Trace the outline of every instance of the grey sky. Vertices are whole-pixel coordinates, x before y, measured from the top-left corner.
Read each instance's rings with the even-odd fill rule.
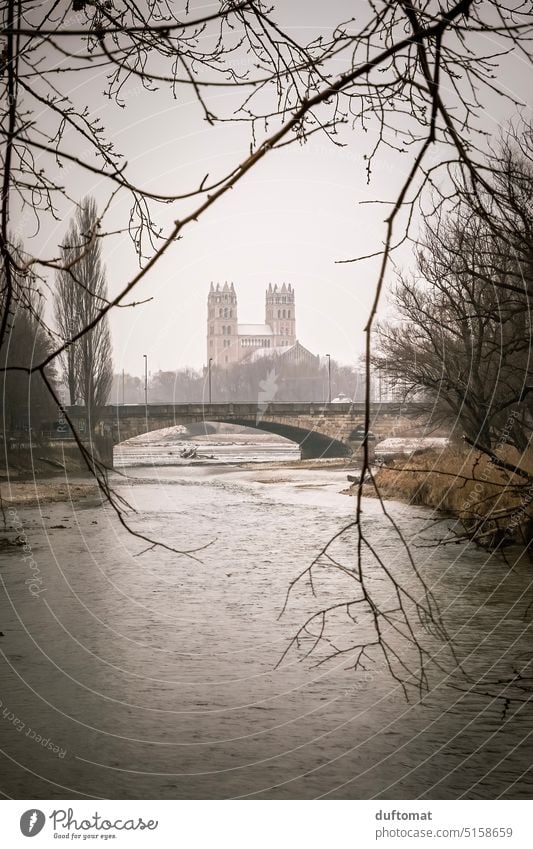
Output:
[[[343,139],[349,146],[338,150],[323,136],[314,136],[307,144],[273,152],[197,223],[189,226],[135,292],[135,301],[150,296],[154,301],[131,310],[116,310],[111,318],[115,369],[141,374],[145,352],[152,371],[205,364],[206,299],[210,281],[234,281],[238,297],[239,321],[263,321],[264,291],[269,282],[290,282],[296,290],[297,336],[314,353],[328,353],[342,362],[354,362],[362,352],[364,327],[373,294],[377,261],[340,265],[334,261],[378,250],[383,237],[386,206],[360,205],[366,199],[392,200],[413,159],[383,149],[374,164],[371,186],[366,185],[364,154],[372,147],[376,126],[368,132],[346,130]],[[150,95],[134,85],[125,91],[126,109],[121,109],[100,95],[103,80],[97,73],[92,79],[76,80],[72,97],[100,113],[108,132],[124,152],[140,181],[167,191],[193,188],[205,173],[220,174],[246,158],[250,134],[241,124],[209,127],[190,91],[183,89],[177,102],[164,89]],[[300,38],[354,14],[353,2],[307,3],[300,1],[281,6],[283,18],[292,17],[294,35]],[[136,257],[128,236],[106,240],[103,250],[111,293],[116,292],[136,269]],[[514,93],[527,97],[531,73],[517,54],[505,59],[505,80]],[[101,202],[108,196],[102,181],[93,175],[72,173],[71,193],[78,197],[90,192]],[[495,136],[501,123],[514,113],[514,108],[493,96],[486,105],[485,120],[488,131]],[[45,250],[53,255],[66,229],[66,220],[47,230]],[[164,228],[184,211],[180,207],[159,207],[158,218]],[[218,90],[212,102],[217,112],[229,111],[233,94]],[[106,223],[110,230],[124,217],[125,205],[111,210]],[[397,259],[404,266],[410,265],[410,250],[404,249]]]

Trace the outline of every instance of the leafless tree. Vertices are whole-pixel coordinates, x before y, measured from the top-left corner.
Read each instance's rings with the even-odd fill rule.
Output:
[[[73,273],[69,273],[69,270],[60,268],[56,273],[56,285],[54,305],[54,317],[60,338],[66,341],[70,340],[76,331],[78,315],[77,308],[80,294]],[[61,365],[61,380],[68,390],[69,405],[76,405],[78,401],[78,382],[75,344],[69,344],[59,357]]]
[[[0,389],[2,397],[2,430],[5,440],[25,433],[29,441],[39,437],[42,425],[54,416],[55,406],[39,374],[30,372],[33,364],[47,357],[52,350],[53,340],[46,330],[43,320],[44,299],[31,274],[22,275],[15,273],[14,282],[19,308],[13,313],[7,329],[5,343],[0,353]],[[54,367],[49,365],[46,372],[48,380],[55,381]],[[0,279],[5,286],[4,268],[0,266]],[[24,254],[19,244],[16,254],[23,260]],[[17,373],[20,367],[28,371],[23,374]]]
[[[456,207],[466,225],[473,219],[483,223],[484,231],[490,240],[492,265],[487,271],[487,278],[497,287],[515,295],[527,306],[533,296],[533,227],[531,219],[531,208],[533,201],[533,125],[521,119],[507,127],[502,137],[487,156],[486,168],[488,172],[486,184],[473,191],[468,183],[455,181]]]
[[[142,266],[107,303],[100,303],[89,321],[33,367],[56,395],[45,368],[88,334],[115,308],[124,307],[141,279],[150,275],[162,255],[260,162],[288,144],[299,144],[319,132],[333,144],[347,144],[352,133],[376,130],[366,161],[369,179],[377,152],[388,147],[403,153],[408,164],[404,183],[396,197],[389,198],[383,238],[374,251],[381,259],[366,329],[366,398],[370,400],[370,358],[373,324],[394,248],[409,238],[418,204],[430,187],[440,185],[441,198],[455,194],[454,178],[459,175],[472,193],[492,192],[481,130],[485,96],[510,96],[494,71],[500,57],[513,49],[530,59],[533,24],[529,4],[520,0],[446,0],[442,3],[413,0],[361,4],[357,18],[331,22],[329,30],[301,44],[279,20],[279,9],[255,0],[221,2],[214,12],[202,16],[159,0],[144,3],[90,0],[31,3],[3,0],[3,104],[0,125],[4,143],[0,219],[0,250],[5,268],[0,335],[1,349],[17,302],[15,275],[31,268],[37,277],[64,266],[64,256],[33,255],[22,262],[14,250],[9,231],[18,215],[33,216],[37,227],[43,229],[65,203],[77,204],[68,187],[76,184],[76,174],[98,173],[109,187],[109,204],[117,195],[129,197],[131,211],[121,230],[130,232]],[[73,81],[89,77],[96,68],[105,69],[106,94],[119,109],[128,107],[128,88],[134,80],[147,91],[166,84],[176,98],[192,93],[208,126],[232,121],[250,126],[249,148],[225,171],[207,175],[196,185],[170,186],[164,191],[138,184],[125,156],[105,134],[99,120],[75,100]],[[366,439],[353,525],[356,530],[355,562],[345,566],[359,582],[363,603],[372,612],[372,597],[365,588],[366,557],[372,557],[362,515],[362,484],[369,471],[369,451]],[[421,585],[414,599],[417,621],[440,628],[434,606]],[[104,469],[88,452],[86,460],[125,525],[125,505],[110,490]],[[157,224],[156,213],[159,204],[172,205],[174,223],[163,233]],[[229,114],[223,114],[215,94],[222,88],[231,92]],[[400,607],[410,628],[408,606],[396,581]],[[365,426],[370,429],[370,409],[367,403]],[[423,685],[427,658],[423,655],[421,679]],[[106,239],[105,222],[96,238]],[[374,620],[379,643],[381,621]],[[323,626],[327,628],[328,613],[324,609]]]
[[[373,360],[375,368],[383,371],[403,392],[404,398],[424,396],[435,422],[442,418],[481,446],[489,448],[497,444],[511,414],[514,427],[506,429],[507,439],[523,451],[529,440],[525,389],[531,378],[531,342],[528,301],[523,295],[498,285],[517,274],[517,261],[511,252],[502,253],[501,240],[494,237],[483,221],[462,210],[426,226],[417,255],[417,277],[402,276],[392,297],[399,319],[380,325],[378,336],[379,349]]]
[[[62,266],[56,273],[56,288],[54,306],[55,317],[61,338],[68,341],[92,322],[104,305],[108,303],[106,278],[101,256],[101,243],[97,238],[99,220],[95,201],[91,197],[83,201],[69,227],[62,248]],[[90,332],[80,336],[76,342],[68,345],[61,355],[65,382],[68,386],[71,404],[81,403],[86,408],[89,421],[97,422],[96,416],[98,409],[107,403],[113,377],[111,339],[108,319],[107,316],[93,326]]]

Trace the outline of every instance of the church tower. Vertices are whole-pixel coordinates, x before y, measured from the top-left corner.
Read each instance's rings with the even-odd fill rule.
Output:
[[[272,343],[274,347],[289,347],[295,344],[296,340],[295,311],[295,301],[294,290],[291,286],[284,283],[281,287],[270,284],[266,292],[265,307],[265,323],[270,326],[274,335]]]
[[[207,363],[211,357],[214,364],[224,367],[238,360],[239,354],[238,339],[237,298],[233,283],[229,284],[226,281],[222,287],[218,282],[215,287],[211,282],[208,298],[207,323]]]

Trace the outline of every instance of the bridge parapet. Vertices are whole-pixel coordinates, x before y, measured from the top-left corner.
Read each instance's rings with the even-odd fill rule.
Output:
[[[108,405],[101,410],[95,430],[102,435],[109,436],[115,444],[145,433],[163,428],[202,422],[218,422],[246,426],[283,436],[299,444],[304,456],[344,456],[357,450],[361,443],[361,428],[364,423],[365,406],[363,402],[322,404],[312,403],[269,403],[237,403],[205,403],[126,405]],[[370,404],[371,431],[379,438],[395,435],[417,435],[423,432],[425,418],[421,421],[421,407],[416,404],[405,405],[387,402]],[[74,420],[85,418],[85,407],[72,407],[68,409]]]

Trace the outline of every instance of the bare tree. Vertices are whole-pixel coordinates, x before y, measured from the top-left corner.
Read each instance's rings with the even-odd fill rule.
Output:
[[[489,449],[500,440],[501,433],[521,451],[528,446],[531,434],[531,295],[533,291],[533,237],[528,212],[533,201],[533,172],[518,152],[505,144],[500,157],[505,166],[498,174],[490,210],[483,205],[488,195],[475,196],[463,190],[448,215],[441,211],[426,223],[416,255],[417,273],[415,277],[402,276],[393,297],[399,320],[380,325],[378,336],[379,349],[373,360],[375,367],[386,374],[403,392],[404,398],[425,395],[435,420],[443,416],[481,447]]]
[[[44,324],[43,317],[44,299],[31,274],[22,275],[15,273],[14,279],[19,307],[12,314],[6,333],[5,344],[0,353],[0,389],[2,397],[2,431],[5,441],[17,434],[26,433],[30,441],[39,437],[43,424],[55,416],[56,407],[39,373],[31,371],[33,364],[47,357],[53,348],[53,341]],[[51,383],[55,383],[55,371],[52,365],[46,369],[47,378]],[[5,284],[5,272],[0,263],[0,281]],[[17,251],[19,258],[23,260],[24,253],[19,244]],[[9,444],[5,444],[4,449],[9,448]],[[21,367],[25,373],[20,374]]]
[[[469,275],[456,275],[449,266],[444,274],[446,246],[439,244],[441,252],[419,253],[419,270],[425,272],[422,279],[404,277],[395,289],[393,301],[400,320],[379,326],[379,351],[373,359],[375,367],[383,372],[398,388],[404,399],[425,399],[434,424],[445,422],[489,449],[498,439],[498,423],[505,411],[509,414],[519,407],[527,372],[528,344],[523,331],[523,308],[511,297],[499,297],[491,284],[480,281],[475,272],[475,255],[479,250],[479,241],[474,238],[468,239],[451,224],[441,232],[455,251],[460,240],[463,259],[468,251]],[[515,431],[514,437],[523,443],[523,435]]]
[[[60,338],[68,342],[75,334],[79,326],[77,309],[80,293],[75,281],[74,275],[66,268],[60,268],[56,274],[56,283],[54,305],[54,317]],[[76,356],[76,348],[74,344],[69,344],[59,357],[61,365],[61,374],[62,382],[68,390],[69,405],[76,405],[78,401],[78,380]]]
[[[99,222],[95,200],[88,198],[83,201],[69,227],[62,250],[63,267],[56,272],[55,316],[60,335],[67,343],[95,319],[104,304],[108,304],[106,279],[101,257],[101,244],[97,239]],[[98,409],[107,403],[113,378],[111,341],[108,319],[106,315],[101,322],[94,324],[90,332],[81,335],[75,342],[68,344],[61,354],[65,380],[69,390],[71,404],[80,403],[86,407],[89,420],[94,422]]]

